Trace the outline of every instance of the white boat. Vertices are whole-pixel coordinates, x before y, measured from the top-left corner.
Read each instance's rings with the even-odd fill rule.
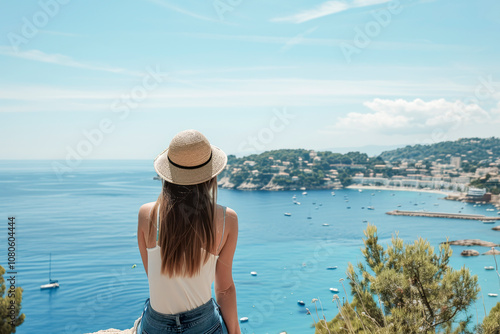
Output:
[[[324,222],[323,226],[329,226],[329,224],[325,223]]]
[[[298,300],[297,304],[298,302],[298,305],[303,306],[305,306],[305,302],[301,300]]]
[[[368,206],[367,209],[370,210],[374,210],[374,207],[372,206]]]
[[[307,195],[307,192],[305,191],[301,194],[303,195]]]
[[[291,213],[285,212],[284,215],[287,216],[291,216]]]
[[[362,189],[358,189],[358,190],[361,194],[362,190]]]
[[[58,280],[52,280],[51,277],[51,254],[50,252],[49,259],[49,283],[40,286],[40,289],[48,289],[57,288],[59,287]]]
[[[299,205],[301,205],[301,203],[297,201],[295,201],[294,204]]]
[[[333,293],[337,293],[340,291],[336,288],[330,288],[329,290]]]
[[[51,283],[43,285],[40,286],[40,289],[47,289],[58,288],[59,286],[59,285],[56,281],[55,283]]]
[[[481,221],[485,224],[493,224],[496,222],[493,220],[483,220]]]
[[[248,320],[248,317],[242,317],[241,319],[240,317],[240,322],[248,322],[249,318]]]
[[[496,297],[499,295],[495,293],[488,293],[488,296],[491,297]]]
[[[491,208],[487,208],[489,209],[486,209],[486,211],[493,211],[495,210]]]
[[[250,273],[252,276],[257,276],[257,272],[253,271]]]
[[[331,194],[333,196],[335,196],[335,192],[332,191]]]
[[[496,269],[492,266],[485,266],[484,269],[487,270],[493,270]]]

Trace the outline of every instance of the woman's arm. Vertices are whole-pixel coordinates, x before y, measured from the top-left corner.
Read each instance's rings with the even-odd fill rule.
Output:
[[[147,248],[145,231],[149,230],[148,229],[149,216],[152,205],[149,203],[141,206],[138,215],[138,220],[137,237],[138,245],[146,275],[148,274],[148,256],[146,248]]]
[[[215,295],[221,311],[223,319],[230,334],[241,334],[237,312],[236,291],[232,275],[232,264],[237,242],[238,232],[238,219],[236,213],[227,207],[226,216],[226,224],[225,228],[227,235],[226,240],[219,254],[219,257],[217,262],[215,280]]]

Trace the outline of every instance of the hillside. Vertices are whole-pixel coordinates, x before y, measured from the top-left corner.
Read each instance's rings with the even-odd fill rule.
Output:
[[[500,157],[500,138],[491,137],[489,138],[463,138],[456,141],[448,141],[425,145],[414,145],[383,152],[379,157],[386,161],[395,162],[406,160],[412,160],[416,161],[421,160],[439,161],[439,159],[448,161],[450,156],[456,156],[476,165],[487,165],[493,162]]]

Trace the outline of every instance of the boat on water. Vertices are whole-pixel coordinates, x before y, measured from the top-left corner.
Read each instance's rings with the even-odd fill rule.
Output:
[[[351,209],[351,207],[349,206],[347,206],[347,209]]]
[[[493,270],[496,269],[492,266],[485,266],[484,269],[487,270]]]
[[[321,226],[326,226],[324,227],[329,226],[329,224],[325,223]]]
[[[51,253],[49,256],[49,283],[40,286],[40,289],[49,289],[58,288],[59,286],[58,280],[52,280],[51,277]]]
[[[240,317],[240,322],[244,323],[242,322],[248,322],[249,318],[247,317],[242,317],[241,319]]]
[[[496,293],[488,293],[488,296],[491,297],[496,297],[499,295]]]
[[[435,206],[439,206],[439,203],[434,203],[433,205]]]
[[[365,223],[369,222],[366,220],[361,221],[364,223]]]
[[[374,207],[372,206],[368,206],[367,209],[370,210],[374,210]]]
[[[481,221],[485,224],[493,224],[496,222],[493,220],[483,220]]]
[[[253,271],[250,273],[252,276],[257,276],[257,272]]]
[[[286,212],[285,211],[284,216],[291,216],[291,213]]]
[[[357,191],[361,193],[362,191],[362,189],[357,189],[359,190]]]
[[[333,196],[335,196],[335,192],[332,191],[331,194]]]
[[[397,206],[397,207],[401,207],[401,204],[400,204],[398,205]]]
[[[371,193],[371,196],[374,196],[375,194],[376,193]]]
[[[326,268],[328,269],[326,270],[334,270],[338,268],[338,266],[331,266]]]
[[[301,205],[301,203],[297,201],[295,201],[294,204],[299,205]]]
[[[486,209],[486,211],[491,211],[491,212],[495,210],[491,208],[487,208],[489,209]]]
[[[297,303],[299,306],[305,306],[305,302],[301,300],[298,300]]]
[[[339,289],[335,288],[330,288],[329,290],[333,293],[339,293]]]
[[[303,195],[307,195],[307,192],[305,191],[301,194]]]
[[[312,217],[310,216],[308,216],[307,219],[312,219]]]

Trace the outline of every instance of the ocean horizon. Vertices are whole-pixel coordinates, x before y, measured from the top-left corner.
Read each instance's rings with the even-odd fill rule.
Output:
[[[16,219],[16,285],[23,288],[22,312],[26,315],[25,321],[17,330],[18,334],[45,333],[90,333],[109,328],[128,329],[141,314],[144,302],[148,296],[148,284],[137,245],[137,213],[142,204],[156,200],[162,184],[152,178],[156,175],[151,160],[87,160],[72,168],[55,171],[50,160],[0,160],[0,214],[5,223],[5,235],[0,238],[4,256],[0,263],[7,271],[7,220],[13,215]],[[339,280],[346,279],[347,264],[364,260],[361,251],[366,221],[377,226],[380,244],[387,245],[396,231],[408,244],[421,236],[436,247],[445,240],[478,239],[499,243],[500,232],[491,230],[492,225],[470,220],[395,216],[384,214],[395,209],[498,215],[488,210],[493,205],[478,205],[444,200],[444,195],[432,192],[346,189],[333,190],[307,190],[307,196],[300,191],[246,191],[219,189],[218,202],[235,210],[239,218],[239,238],[233,265],[233,276],[236,285],[239,317],[248,317],[249,321],[241,324],[242,333],[279,333],[284,330],[289,334],[314,333],[313,320],[305,308],[314,309],[313,298],[319,298],[326,320],[332,319],[338,311],[329,288],[339,288],[339,299],[351,298],[346,280],[347,297]],[[456,269],[465,266],[478,276],[481,289],[478,301],[468,309],[474,324],[482,319],[497,302],[498,298],[487,297],[487,293],[500,293],[500,281],[496,272],[483,270],[485,266],[495,266],[494,256],[462,257],[459,252],[472,247],[452,246],[453,254],[449,264]],[[50,278],[59,280],[60,288],[42,291],[39,286],[49,282],[49,254],[52,258]],[[473,246],[482,254],[490,248]],[[301,204],[293,204],[293,195]],[[298,305],[300,299],[306,306]],[[256,270],[257,276],[249,275]]]

